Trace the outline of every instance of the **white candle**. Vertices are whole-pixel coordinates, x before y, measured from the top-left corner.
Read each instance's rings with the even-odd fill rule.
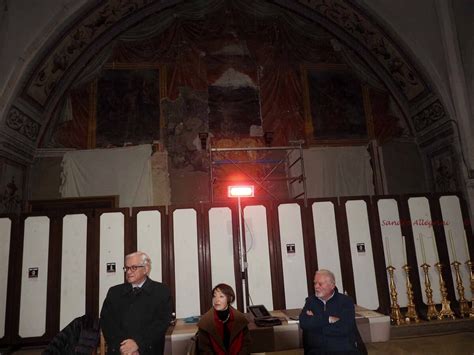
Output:
[[[384,239],[386,240],[387,250],[387,257],[389,266],[392,266],[391,256],[390,249],[390,245],[389,238],[387,237]]]
[[[426,264],[426,258],[425,251],[424,247],[423,238],[422,234],[420,232],[419,237],[421,245],[421,250],[423,262],[423,264]]]
[[[467,255],[467,259],[470,260],[470,255],[468,243],[466,231],[464,229],[464,237],[466,248]]]
[[[449,236],[452,252],[453,262],[456,261],[457,261],[457,259],[455,247],[452,235],[451,230],[449,232]]]
[[[436,243],[434,235],[433,234],[432,239],[433,244],[435,259],[438,263],[439,262],[439,258],[437,250]]]
[[[404,264],[407,265],[407,258],[406,251],[405,238],[402,234],[402,249],[404,250],[402,250],[404,258]]]

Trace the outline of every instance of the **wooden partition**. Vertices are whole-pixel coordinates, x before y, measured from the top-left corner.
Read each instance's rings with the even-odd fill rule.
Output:
[[[464,264],[472,253],[473,244],[466,204],[458,194],[437,195],[386,196],[309,199],[306,207],[302,201],[262,201],[249,199],[242,201],[241,222],[236,200],[226,204],[139,208],[90,210],[66,214],[62,211],[11,216],[0,216],[0,261],[3,271],[0,281],[0,344],[29,344],[46,342],[74,318],[86,313],[98,316],[109,287],[124,282],[123,261],[125,255],[137,249],[146,251],[152,258],[151,278],[168,284],[172,292],[177,318],[203,314],[211,305],[211,288],[222,281],[232,286],[236,292],[236,306],[244,311],[244,304],[264,304],[268,309],[299,308],[313,291],[313,276],[316,269],[327,268],[334,272],[338,289],[351,295],[359,305],[386,313],[390,310],[389,284],[386,268],[389,264],[395,267],[394,277],[400,306],[407,306],[404,264],[410,265],[415,302],[421,308],[426,302],[421,265],[424,261],[431,265],[429,274],[436,304],[440,302],[439,275],[433,266],[438,260],[445,265],[443,272],[450,300],[455,308],[459,297],[455,288],[455,276],[449,263],[456,260],[462,263],[461,272],[466,298],[471,299],[468,271]],[[240,235],[243,243],[241,248],[239,242]]]
[[[10,258],[11,244],[11,239],[13,222],[11,217],[0,218],[0,245],[2,246],[0,249],[0,267],[2,271],[0,275],[0,340],[4,341],[4,340],[8,339],[9,334],[7,329],[10,325],[6,324],[7,318],[7,295]]]

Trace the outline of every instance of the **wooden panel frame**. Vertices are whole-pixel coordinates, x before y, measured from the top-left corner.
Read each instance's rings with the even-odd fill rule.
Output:
[[[19,289],[20,284],[18,281],[21,277],[21,263],[20,258],[22,254],[23,246],[23,240],[18,239],[20,228],[20,217],[15,214],[0,214],[0,218],[9,218],[11,222],[10,240],[9,261],[7,284],[6,306],[5,321],[5,334],[0,340],[0,346],[12,344],[14,335],[18,334],[19,318],[14,316],[18,313],[19,315],[19,300],[20,296]],[[21,253],[18,252],[21,248]]]
[[[130,226],[130,231],[131,245],[132,249],[137,250],[138,246],[137,235],[137,216],[140,212],[149,211],[157,211],[160,213],[161,231],[161,258],[162,282],[168,286],[169,286],[170,275],[169,268],[170,263],[169,256],[169,243],[168,228],[167,224],[168,220],[167,215],[167,209],[163,206],[148,206],[146,207],[134,207],[131,209]],[[145,252],[147,250],[141,250]]]
[[[345,227],[343,235],[345,239],[344,243],[347,255],[344,255],[344,259],[350,259],[352,275],[351,288],[353,284],[354,292],[352,295],[346,288],[346,290],[353,298],[356,304],[354,273],[352,266],[352,259],[350,247],[350,242],[346,209],[345,202],[352,201],[365,201],[367,209],[368,222],[372,247],[372,257],[374,265],[375,277],[379,306],[376,310],[381,313],[387,306],[386,301],[383,300],[383,289],[381,286],[386,280],[385,272],[383,272],[378,267],[380,264],[380,259],[384,259],[384,254],[383,245],[381,239],[381,233],[380,228],[377,228],[377,220],[374,219],[374,208],[371,196],[359,196],[341,197],[339,198],[340,208],[344,214],[343,226]],[[349,275],[344,276],[344,271],[342,268],[343,277],[349,278]],[[341,268],[342,266],[342,259],[341,261]]]

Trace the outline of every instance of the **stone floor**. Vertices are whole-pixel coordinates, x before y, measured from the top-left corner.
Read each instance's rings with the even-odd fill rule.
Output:
[[[379,343],[373,343],[367,344],[367,348],[370,355],[404,355],[408,354],[413,355],[474,355],[474,333],[470,332],[459,333],[431,336],[417,337],[391,340],[387,342]],[[17,355],[41,355],[43,348],[26,348],[11,353]],[[270,353],[273,355],[303,355],[303,350],[294,350],[290,351],[276,352]],[[0,350],[0,355],[8,354]],[[269,353],[258,353],[261,354],[271,354]]]

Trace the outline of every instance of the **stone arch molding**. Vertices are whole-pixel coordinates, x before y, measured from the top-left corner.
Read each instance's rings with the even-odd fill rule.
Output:
[[[90,7],[82,13],[77,15],[75,22],[58,35],[56,40],[42,50],[23,78],[16,84],[21,86],[13,99],[3,120],[2,149],[26,162],[31,161],[42,135],[48,124],[48,119],[64,93],[90,59],[99,51],[121,33],[150,15],[171,8],[185,2],[184,0],[109,0]],[[413,133],[420,136],[447,119],[443,104],[431,90],[415,65],[404,53],[399,45],[362,9],[356,6],[349,0],[297,0],[293,1],[277,0],[269,1],[318,23],[331,32],[344,43],[358,52],[375,71],[388,87],[404,112]],[[209,0],[214,3],[225,0]]]

